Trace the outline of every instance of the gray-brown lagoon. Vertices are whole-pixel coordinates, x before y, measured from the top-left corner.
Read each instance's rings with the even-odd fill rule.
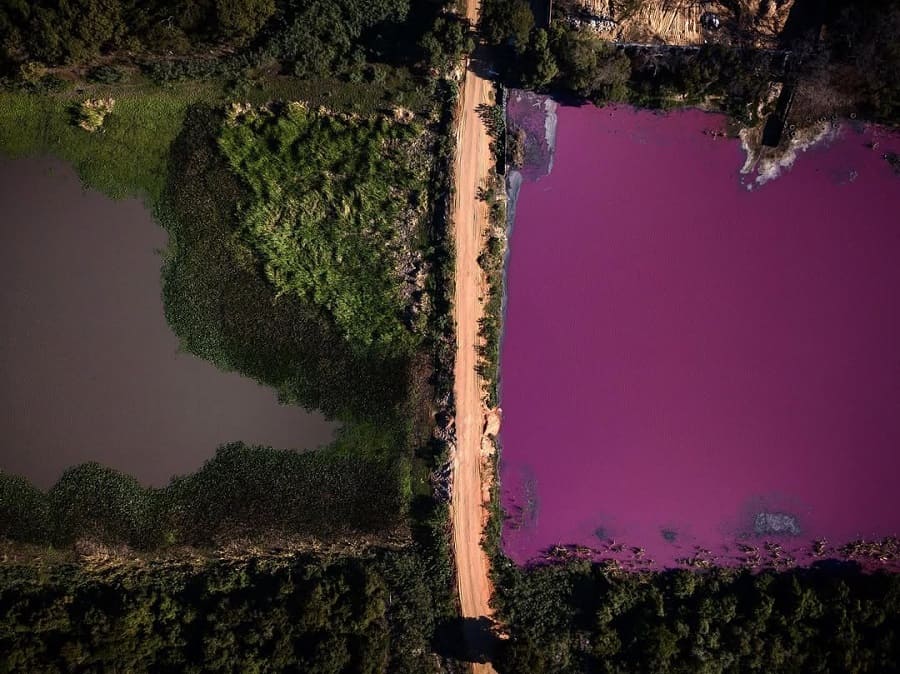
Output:
[[[335,427],[320,415],[278,403],[274,391],[233,373],[220,372],[211,364],[179,351],[178,340],[165,322],[159,276],[167,237],[138,199],[115,201],[82,188],[71,166],[51,159],[0,161],[0,309],[4,318],[0,332],[0,469],[27,477],[40,487],[48,487],[71,465],[93,460],[131,474],[149,485],[163,485],[174,475],[195,471],[223,443],[235,441],[297,449],[315,447],[330,441]]]

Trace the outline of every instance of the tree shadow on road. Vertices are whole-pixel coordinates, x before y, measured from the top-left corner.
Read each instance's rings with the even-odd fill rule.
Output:
[[[493,661],[498,650],[499,640],[493,628],[493,622],[486,617],[477,618],[459,618],[445,622],[437,627],[435,634],[434,646],[435,652],[444,657],[466,662],[474,662],[483,663]]]

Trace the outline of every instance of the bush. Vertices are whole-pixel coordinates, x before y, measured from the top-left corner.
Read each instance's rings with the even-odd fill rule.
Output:
[[[68,545],[81,538],[88,538],[106,544],[125,544],[140,548],[151,546],[155,541],[151,502],[153,496],[134,478],[92,462],[67,469],[57,483],[52,487],[47,496],[53,531],[51,541],[59,545]]]
[[[376,536],[392,532],[404,522],[409,494],[407,460],[397,456],[381,458],[326,449],[304,453],[233,443],[222,447],[198,472],[175,479],[163,489],[145,488],[132,477],[91,462],[68,469],[45,496],[23,478],[0,474],[0,536],[18,541],[69,546],[81,540],[148,550],[170,545],[212,545],[243,538],[263,541],[270,537],[301,536],[325,540],[361,534]]]
[[[249,188],[249,197],[241,205],[243,255],[259,262],[278,296],[293,295],[319,308],[331,318],[354,350],[377,350],[394,356],[409,353],[417,341],[403,320],[409,309],[402,296],[405,280],[400,272],[415,273],[411,238],[419,228],[428,169],[416,171],[416,137],[422,130],[382,118],[356,119],[313,112],[300,103],[289,103],[280,111],[234,107],[230,122],[223,126],[218,142],[233,171]]]
[[[7,538],[29,543],[42,543],[50,539],[49,508],[46,495],[24,478],[0,471],[0,538]]]
[[[103,84],[115,84],[121,82],[123,78],[123,72],[118,67],[107,65],[100,65],[89,70],[86,77],[88,81]]]
[[[328,450],[300,453],[233,443],[219,448],[215,456],[196,473],[173,481],[160,496],[179,542],[202,544],[233,538],[296,534],[328,539],[352,533],[382,533],[397,527],[406,515],[402,460],[380,460],[358,455],[340,455]]]

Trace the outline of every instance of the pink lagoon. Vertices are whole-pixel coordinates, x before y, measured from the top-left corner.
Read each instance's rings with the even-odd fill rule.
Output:
[[[778,177],[763,184],[740,172],[745,157],[739,142],[709,132],[725,128],[723,118],[694,110],[660,115],[628,108],[558,107],[554,151],[550,174],[527,173],[518,193],[510,245],[501,388],[503,414],[501,476],[506,520],[502,539],[506,553],[519,564],[553,557],[553,546],[581,546],[579,554],[615,558],[639,569],[714,564],[806,564],[829,558],[859,559],[878,565],[877,554],[853,541],[877,541],[900,534],[900,178],[883,154],[900,151],[900,138],[879,128],[844,122],[831,138],[806,151]]]

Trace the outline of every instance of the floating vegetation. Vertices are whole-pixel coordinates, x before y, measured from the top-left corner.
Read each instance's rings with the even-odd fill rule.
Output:
[[[852,560],[861,560],[876,561],[882,563],[894,562],[900,560],[900,539],[892,536],[876,541],[856,540],[842,546],[838,549],[841,554]]]

